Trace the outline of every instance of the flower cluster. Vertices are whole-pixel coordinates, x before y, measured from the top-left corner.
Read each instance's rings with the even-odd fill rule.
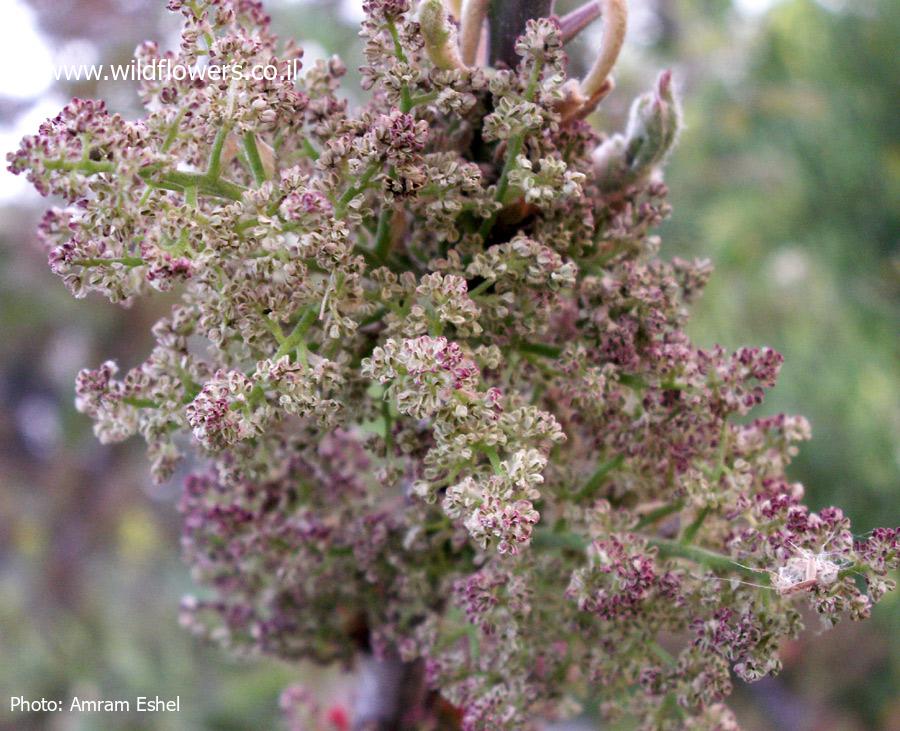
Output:
[[[809,603],[829,622],[863,618],[889,589],[900,551],[898,529],[881,529],[857,540],[839,509],[811,512],[784,473],[810,428],[801,417],[746,418],[774,384],[782,358],[769,348],[698,349],[684,332],[689,308],[711,273],[708,261],[663,260],[653,228],[668,212],[661,168],[677,136],[681,112],[668,71],[633,106],[626,131],[603,137],[582,119],[609,89],[610,49],[582,85],[566,77],[565,34],[554,18],[531,19],[514,47],[520,63],[489,68],[477,47],[485,3],[465,3],[461,27],[440,0],[366,0],[364,28],[366,105],[352,112],[338,90],[345,69],[337,59],[316,63],[299,79],[145,82],[146,118],[128,122],[96,102],[75,100],[9,157],[10,169],[67,204],[48,213],[40,226],[52,268],[77,297],[95,291],[119,303],[171,289],[172,311],[152,328],[156,344],[146,361],[120,377],[112,361],[78,375],[76,403],[105,442],[143,435],[157,480],[169,478],[188,442],[205,465],[186,481],[182,502],[185,557],[211,593],[184,603],[184,623],[240,652],[264,652],[290,659],[396,658],[428,685],[411,716],[420,728],[525,729],[593,707],[609,720],[628,712],[650,728],[736,728],[725,705],[732,673],[751,681],[779,669],[778,644],[801,630],[799,607]],[[235,64],[298,64],[301,49],[277,42],[256,0],[171,1],[185,21],[180,47],[165,53],[146,43],[139,54],[196,67]],[[317,703],[295,690],[284,699],[293,725],[315,724]],[[607,37],[620,46],[622,34],[611,17]]]
[[[463,518],[466,528],[482,548],[486,548],[492,537],[498,538],[497,551],[501,553],[517,554],[519,544],[529,544],[532,532],[532,528],[538,521],[539,516],[532,503],[541,496],[536,486],[544,481],[542,473],[546,465],[546,457],[536,450],[522,450],[512,454],[509,460],[501,463],[497,473],[481,483],[470,477],[447,488],[442,505],[447,515],[455,519]]]

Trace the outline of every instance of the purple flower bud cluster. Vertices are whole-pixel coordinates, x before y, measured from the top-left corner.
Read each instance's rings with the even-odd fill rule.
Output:
[[[145,438],[155,480],[167,480],[186,451],[203,464],[186,482],[182,500],[185,555],[205,593],[182,607],[185,624],[237,651],[330,662],[358,655],[417,667],[433,704],[415,718],[463,729],[531,729],[539,719],[565,719],[588,705],[610,720],[629,713],[649,727],[737,728],[726,706],[732,672],[749,681],[779,670],[779,643],[802,630],[799,607],[810,604],[828,621],[864,618],[892,586],[900,536],[892,527],[856,539],[840,509],[809,510],[785,472],[811,428],[800,416],[749,417],[775,383],[783,358],[770,348],[698,348],[685,333],[689,309],[711,273],[709,262],[661,258],[661,242],[650,230],[668,214],[661,169],[677,137],[681,111],[669,72],[634,103],[626,131],[604,137],[567,109],[573,94],[557,21],[531,20],[516,46],[517,68],[467,66],[456,52],[456,21],[438,0],[366,0],[364,28],[366,105],[352,111],[338,92],[345,67],[336,59],[314,63],[300,78],[143,81],[146,118],[130,123],[98,103],[75,100],[9,157],[10,168],[67,205],[48,212],[40,226],[52,269],[77,297],[96,291],[119,303],[170,290],[171,311],[152,328],[155,344],[145,362],[121,375],[112,361],[78,375],[76,406],[93,419],[101,441]],[[195,67],[298,62],[301,50],[274,37],[260,4],[251,0],[171,1],[185,21],[180,47],[167,53],[145,43],[140,55]],[[321,715],[321,705],[297,689],[283,699],[295,727]]]
[[[581,610],[595,614],[605,621],[620,621],[639,616],[643,611],[644,603],[664,602],[677,604],[683,601],[679,595],[679,578],[670,572],[659,573],[652,556],[641,546],[630,540],[626,543],[615,535],[594,541],[587,550],[587,566],[572,573],[567,595],[576,602]]]

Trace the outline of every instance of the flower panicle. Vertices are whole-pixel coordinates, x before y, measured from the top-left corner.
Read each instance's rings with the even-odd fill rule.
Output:
[[[39,232],[52,269],[77,298],[94,291],[121,305],[165,291],[172,309],[152,327],[154,345],[144,362],[122,373],[111,360],[77,377],[76,402],[104,443],[142,436],[155,480],[169,480],[188,451],[203,465],[187,477],[180,502],[185,556],[208,593],[182,604],[183,624],[237,652],[347,662],[358,650],[362,634],[375,653],[413,662],[468,729],[531,729],[538,719],[576,715],[575,697],[596,696],[605,714],[630,713],[651,727],[685,718],[705,727],[733,727],[726,705],[732,673],[752,681],[779,670],[779,643],[801,631],[799,605],[809,604],[828,620],[863,619],[891,588],[900,553],[895,527],[856,539],[839,508],[811,512],[786,470],[811,431],[803,417],[753,415],[777,380],[783,357],[771,348],[698,348],[685,333],[690,309],[712,273],[708,260],[665,259],[653,230],[669,213],[662,173],[683,117],[669,71],[632,105],[626,130],[603,137],[582,119],[608,90],[624,27],[624,2],[597,3],[606,24],[598,70],[582,82],[568,78],[564,42],[597,13],[590,8],[568,19],[532,18],[514,47],[520,62],[490,69],[483,62],[484,5],[473,1],[449,11],[440,0],[365,0],[363,28],[365,104],[353,109],[340,92],[345,68],[336,57],[307,65],[299,79],[234,77],[141,82],[144,118],[127,121],[98,102],[74,100],[8,157],[10,170],[66,204],[45,214]],[[185,23],[179,46],[168,52],[144,43],[140,57],[198,69],[235,64],[298,68],[303,49],[278,42],[256,0],[170,1]],[[292,724],[317,723],[324,712],[296,688],[283,697]]]

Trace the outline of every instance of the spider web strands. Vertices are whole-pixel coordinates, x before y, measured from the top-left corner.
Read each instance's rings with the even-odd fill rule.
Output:
[[[750,582],[734,577],[727,577],[712,575],[705,575],[689,574],[693,578],[702,581],[711,581],[724,582],[762,589],[774,592],[781,596],[789,596],[807,591],[811,591],[818,587],[829,586],[818,581],[813,582],[807,581],[802,581],[789,585],[782,589],[770,584],[761,584]],[[847,572],[855,574],[865,579],[865,575],[853,569],[847,569]],[[759,569],[758,572],[768,576],[766,571]],[[843,576],[844,571],[840,572]]]
[[[826,557],[830,559],[834,557],[842,562],[849,563],[853,563],[847,556],[848,553],[852,552],[854,544],[864,538],[871,535],[874,531],[874,529],[862,533],[854,534],[849,532],[833,531],[823,540],[819,549],[812,547],[805,548],[798,545],[794,542],[789,540],[784,540],[780,548],[786,547],[792,549],[795,556],[802,556],[800,557],[812,556],[821,559]],[[838,550],[825,550],[841,533],[850,536],[850,543],[845,547]]]
[[[739,564],[729,557],[701,547],[664,539],[649,538],[647,544],[656,547],[660,558],[665,559],[679,558],[686,559],[707,567],[724,571],[733,570],[737,567],[741,571],[750,575],[756,575],[760,570]]]
[[[837,552],[814,552],[791,545],[798,553],[782,563],[775,569],[757,568],[726,558],[735,568],[745,572],[750,572],[768,577],[769,585],[757,584],[732,577],[713,576],[714,580],[733,582],[776,591],[779,595],[786,596],[830,585],[836,581],[849,575],[854,574],[865,579],[866,575],[857,570],[857,565],[845,556],[838,555]],[[796,580],[782,573],[792,568],[796,571],[798,562],[803,562],[803,577]],[[829,559],[829,555],[837,555],[837,560]],[[822,566],[823,560],[832,566]]]
[[[699,581],[711,581],[727,582],[730,584],[735,584],[773,591],[776,591],[773,586],[766,584],[759,584],[750,582],[734,577],[725,577],[704,575],[690,574],[691,577]]]

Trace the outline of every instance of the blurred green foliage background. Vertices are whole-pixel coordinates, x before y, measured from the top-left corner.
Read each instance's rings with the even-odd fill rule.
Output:
[[[841,505],[859,532],[900,522],[900,136],[899,2],[892,0],[648,0],[632,4],[632,30],[615,91],[596,117],[603,130],[622,126],[632,95],[648,87],[659,67],[672,66],[683,92],[687,126],[666,174],[675,214],[661,229],[664,255],[709,257],[717,269],[694,313],[691,332],[702,345],[772,344],[786,356],[781,380],[763,408],[807,415],[815,434],[791,470],[814,506]],[[50,272],[32,233],[42,202],[34,194],[0,202],[0,655],[0,729],[136,729],[173,730],[278,728],[277,695],[290,680],[317,673],[264,660],[237,661],[188,637],[177,625],[177,603],[192,586],[178,555],[177,479],[162,488],[151,488],[139,443],[101,448],[72,406],[72,383],[76,370],[115,356],[125,368],[141,362],[149,346],[148,330],[164,302],[123,311],[97,300],[74,302]],[[871,623],[843,626],[824,638],[813,631],[785,650],[785,674],[738,690],[736,706],[746,728],[790,731],[900,729],[900,604],[895,593],[879,606]],[[136,43],[149,36],[173,44],[176,23],[159,4],[118,0],[16,1],[11,12],[29,13],[52,49],[90,48],[94,61],[127,62]],[[270,2],[278,32],[306,40],[311,55],[339,52],[352,70],[361,63],[353,20],[361,2]],[[183,714],[134,717],[99,715],[8,716],[5,698],[132,697],[181,694]],[[77,95],[104,97],[115,110],[136,114],[134,90],[112,84],[58,84],[39,100],[0,99],[0,128],[9,130],[34,103]],[[594,29],[572,45],[573,74],[588,63],[597,37]],[[561,12],[577,3],[559,2]]]

